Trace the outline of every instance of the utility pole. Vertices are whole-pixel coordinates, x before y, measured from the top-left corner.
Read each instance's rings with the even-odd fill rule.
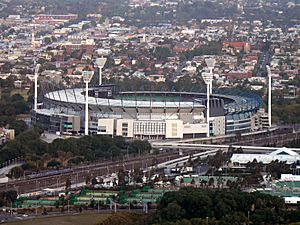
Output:
[[[97,58],[95,63],[99,70],[99,79],[98,83],[99,81],[99,86],[103,85],[102,84],[102,70],[107,60],[106,58],[100,57],[102,58]]]
[[[40,64],[37,64],[35,68],[34,81],[34,108],[35,112],[37,110],[38,98],[38,73],[40,68]]]
[[[83,81],[84,81],[86,85],[85,90],[85,135],[88,135],[89,134],[88,130],[89,132],[89,124],[88,107],[88,85],[91,80],[94,73],[93,71],[83,71]]]
[[[203,79],[207,86],[207,107],[206,105],[207,111],[207,137],[210,137],[210,95],[212,91],[212,84],[213,74],[212,72],[215,65],[215,59],[211,58],[207,58],[206,60],[205,58],[205,62],[210,72],[208,73],[202,73],[202,75]]]
[[[211,81],[212,78],[210,73],[202,73],[202,76],[207,86],[207,97],[206,108],[206,112],[207,116],[206,114],[207,130],[207,137],[210,137],[210,121],[209,123],[210,117],[210,85],[209,85]]]

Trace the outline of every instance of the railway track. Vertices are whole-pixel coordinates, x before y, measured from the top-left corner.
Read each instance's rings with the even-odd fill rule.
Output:
[[[65,185],[67,179],[70,179],[72,184],[77,183],[85,182],[87,177],[92,177],[104,175],[113,173],[118,172],[121,167],[125,170],[130,170],[134,169],[139,168],[145,169],[151,166],[171,160],[178,158],[178,151],[169,151],[171,152],[156,154],[158,155],[144,155],[142,156],[124,160],[119,160],[114,162],[108,161],[91,165],[81,166],[75,167],[68,171],[64,173],[45,176],[33,178],[24,178],[16,180],[11,181],[7,183],[0,185],[0,191],[4,191],[15,190],[19,194],[29,193],[47,188],[51,188],[60,187]],[[188,150],[183,153],[185,156],[190,154],[196,152],[196,150]],[[197,152],[201,151],[200,148]]]

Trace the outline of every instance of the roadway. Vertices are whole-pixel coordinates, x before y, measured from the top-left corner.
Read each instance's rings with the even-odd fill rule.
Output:
[[[14,163],[16,164],[12,164],[5,167],[2,167],[0,170],[0,176],[7,175],[10,171],[12,169],[15,167],[18,167],[22,165],[24,163]]]
[[[179,140],[169,141],[175,143],[188,143],[211,144],[220,144],[220,143],[224,144],[228,143],[238,145],[261,146],[268,146],[266,145],[273,146],[282,147],[288,144],[292,141],[300,139],[300,131],[295,131],[291,132],[285,131],[281,131],[275,128],[271,131],[273,132],[263,131],[248,133],[247,135],[243,134],[239,138],[234,134],[215,137],[205,138],[199,138]],[[167,143],[164,141],[151,141],[151,144],[157,145],[157,143]]]
[[[232,143],[234,144],[239,144],[255,146],[261,146],[265,145],[282,147],[286,145],[295,140],[298,140],[300,137],[300,132],[294,132],[296,133],[292,133],[280,134],[276,135],[271,134],[268,136],[253,138],[247,139],[249,140],[245,140],[234,142]]]
[[[22,178],[17,180],[13,180],[9,182],[4,184],[0,184],[0,191],[16,190],[18,194],[22,194],[29,193],[42,190],[46,188],[57,188],[65,185],[67,179],[70,179],[72,184],[85,182],[87,176],[92,177],[110,174],[116,172],[121,168],[125,170],[132,170],[135,168],[141,168],[146,169],[151,166],[167,161],[178,158],[178,151],[171,151],[171,152],[156,154],[158,155],[145,155],[129,159],[114,161],[107,161],[100,163],[89,165],[76,167],[63,174],[50,175],[48,176],[29,179],[30,178]],[[190,151],[186,151],[183,155],[188,155]]]

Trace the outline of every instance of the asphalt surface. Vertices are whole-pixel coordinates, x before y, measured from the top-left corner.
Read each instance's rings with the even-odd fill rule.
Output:
[[[232,143],[232,144],[237,145],[244,145],[257,146],[261,146],[268,145],[278,147],[283,147],[292,141],[300,138],[300,132],[297,132],[293,133],[288,133],[284,134],[272,135],[262,137],[258,137],[246,140],[244,140]]]
[[[146,168],[150,166],[170,160],[178,158],[178,151],[171,151],[173,152],[164,153],[156,155],[143,155],[140,157],[132,158],[127,160],[115,161],[108,161],[101,163],[84,166],[75,167],[67,172],[62,174],[51,175],[43,177],[29,179],[25,178],[8,182],[4,184],[0,184],[0,191],[16,190],[18,194],[30,193],[35,191],[39,191],[46,188],[57,188],[65,185],[67,179],[70,179],[72,184],[84,182],[88,176],[91,177],[110,174],[116,172],[121,168],[125,170],[131,170],[135,168]],[[189,151],[186,151],[185,154],[187,155]]]

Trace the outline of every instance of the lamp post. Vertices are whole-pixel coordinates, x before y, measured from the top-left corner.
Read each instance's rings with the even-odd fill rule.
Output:
[[[40,64],[37,64],[35,68],[34,79],[34,108],[35,112],[37,110],[38,94],[38,80],[37,82],[38,77],[38,73],[40,68]]]
[[[207,86],[207,107],[206,105],[207,111],[207,116],[206,114],[207,120],[207,137],[210,137],[210,125],[209,121],[210,115],[209,117],[210,111],[210,85],[212,81],[212,73],[209,73],[203,72],[202,75],[204,81]]]
[[[89,123],[88,108],[88,85],[91,80],[94,73],[93,71],[83,71],[83,81],[84,81],[86,85],[85,90],[85,130],[84,134],[86,135],[90,134],[88,132],[89,128],[87,127],[89,127]]]
[[[204,81],[207,86],[207,137],[210,137],[210,124],[209,120],[210,116],[210,94],[212,94],[212,86],[213,72],[212,72],[215,65],[215,59],[213,58],[207,58],[206,57],[205,62],[209,70],[209,73],[204,72],[202,75]]]
[[[273,126],[272,125],[272,97],[271,93],[272,89],[272,75],[270,67],[267,64],[266,69],[267,67],[268,79],[268,119],[269,127]]]
[[[209,72],[211,75],[212,78],[213,76],[213,70],[215,66],[215,59],[213,58],[207,58],[206,57],[205,62],[209,70]],[[209,90],[210,94],[212,94],[212,79],[209,85]]]
[[[102,85],[102,70],[107,60],[108,59],[101,57],[103,58],[97,58],[95,63],[97,66],[99,70],[99,86]]]

